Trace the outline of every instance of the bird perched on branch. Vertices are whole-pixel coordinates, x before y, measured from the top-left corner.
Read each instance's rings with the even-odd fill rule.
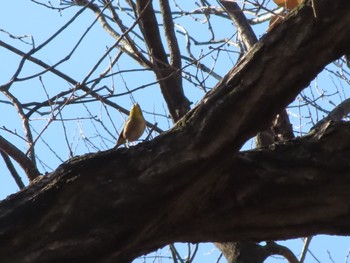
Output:
[[[129,116],[120,134],[115,147],[116,148],[123,144],[135,141],[140,138],[144,131],[146,126],[146,122],[144,118],[140,107],[138,103],[135,103],[132,107],[131,112],[130,110]]]

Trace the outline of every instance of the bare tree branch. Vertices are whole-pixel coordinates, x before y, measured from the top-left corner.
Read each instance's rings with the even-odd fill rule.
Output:
[[[169,5],[169,1],[167,0],[160,0],[160,6],[163,19],[165,36],[167,40],[168,47],[170,51],[170,65],[171,65],[176,69],[181,69],[181,55],[177,39],[175,34],[174,27],[174,22],[172,18],[172,14],[171,9]],[[181,78],[181,73],[179,76]],[[181,82],[181,79],[179,81]]]
[[[178,82],[179,70],[170,65],[169,65],[166,53],[162,43],[155,14],[151,0],[146,1],[140,0],[136,0],[137,12],[140,18],[140,27],[144,37],[153,64],[153,68],[157,77],[164,98],[166,102],[171,116],[174,122],[176,122],[188,112],[190,108],[190,104],[183,91],[182,82]]]
[[[304,244],[302,252],[300,258],[300,263],[303,263],[306,257],[309,247],[311,243],[311,241],[313,237],[311,236],[304,238]]]
[[[317,123],[313,128],[313,129],[317,129],[323,125],[327,122],[331,120],[338,121],[345,117],[346,116],[350,113],[350,98],[348,99],[347,99],[342,102],[336,107],[324,118]]]
[[[50,37],[45,41],[37,47],[33,47],[28,53],[23,53],[23,56],[15,72],[9,82],[5,84],[0,86],[0,91],[4,91],[9,90],[9,89],[14,82],[18,80],[17,79],[19,75],[23,68],[24,64],[28,58],[34,54],[39,51],[54,39],[72,23],[85,11],[86,7],[85,7],[80,10],[62,27]],[[6,45],[8,49],[13,50],[11,49],[15,50],[16,49],[9,45]],[[50,68],[53,67],[53,68],[59,64],[58,62],[55,66],[51,66]],[[1,41],[2,45],[5,46],[3,41]]]
[[[31,159],[30,159],[21,151],[15,146],[6,140],[1,136],[0,137],[0,147],[1,151],[12,157],[22,168],[25,172],[30,182],[31,181],[32,181],[40,175],[40,173],[37,169],[36,167],[33,163]]]
[[[296,257],[292,252],[291,250],[284,246],[278,245],[277,243],[273,242],[267,242],[267,243],[265,247],[268,252],[269,250],[270,255],[268,256],[276,255],[280,255],[287,259],[289,263],[300,263],[299,261]]]
[[[253,45],[257,42],[257,38],[254,32],[248,22],[240,7],[239,6],[235,1],[231,0],[221,0],[220,2],[225,8],[230,17],[233,21],[237,28],[240,36],[247,50],[251,49]]]
[[[4,95],[8,97],[15,107],[20,118],[22,122],[25,133],[26,141],[28,145],[28,152],[29,158],[31,161],[32,165],[36,166],[35,152],[34,145],[34,141],[32,133],[29,122],[29,118],[25,115],[23,108],[20,102],[9,90],[5,89],[1,91]],[[36,176],[35,172],[31,174],[32,175],[26,174],[29,176]],[[35,170],[31,169],[29,170],[33,171]],[[32,179],[36,178],[34,177],[35,178],[30,178]]]
[[[125,34],[121,35],[114,30],[112,26],[110,26],[108,22],[107,22],[103,13],[104,10],[100,10],[100,9],[97,4],[94,4],[93,1],[84,0],[80,0],[75,2],[79,5],[85,6],[83,7],[88,8],[94,12],[101,24],[104,29],[121,44],[117,46],[120,48],[139,63],[145,66],[149,65],[149,63],[141,54],[137,49],[133,43],[134,42],[127,41],[130,40],[127,34]],[[105,9],[110,6],[109,1],[106,1],[109,3],[103,8]],[[124,37],[128,38],[125,41]],[[120,20],[116,20],[114,21],[118,21]],[[119,26],[121,25],[120,23]]]
[[[16,170],[14,166],[9,157],[4,151],[0,150],[0,153],[7,167],[7,168],[14,179],[16,183],[19,188],[19,189],[23,189],[25,186],[20,176]],[[0,140],[1,142],[1,137]]]
[[[127,149],[112,150],[74,158],[63,164],[54,172],[0,203],[0,258],[13,262],[57,261],[64,262],[129,262],[139,255],[152,251],[167,244],[180,241],[198,242],[205,241],[223,242],[272,240],[312,235],[318,233],[345,235],[350,234],[349,192],[350,124],[341,122],[330,122],[307,136],[253,151],[238,152],[242,145],[259,131],[270,125],[275,116],[283,110],[310,82],[329,63],[349,52],[350,32],[350,2],[338,0],[324,0],[319,2],[317,20],[313,17],[312,7],[305,5],[265,36],[243,58],[194,109],[177,122],[174,128],[152,140]],[[285,42],[290,43],[289,49],[285,49]]]
[[[129,115],[129,111],[115,103],[105,98],[94,91],[90,88],[85,85],[80,85],[80,83],[69,76],[56,69],[45,63],[37,59],[32,56],[28,56],[27,59],[32,62],[44,68],[75,86],[75,91],[80,89],[89,94],[96,99],[111,107],[116,109],[124,114]],[[72,93],[72,90],[68,90],[52,97],[51,99],[43,103],[38,105],[35,107],[25,115],[29,118],[30,115],[37,111],[40,107],[45,106],[49,106],[57,97],[61,97]],[[156,126],[153,128],[154,124],[147,121],[147,126],[159,133],[163,133],[163,130]],[[12,46],[10,50],[19,55],[23,56],[26,53],[14,48]],[[8,44],[5,43],[0,40],[0,46],[7,48]]]

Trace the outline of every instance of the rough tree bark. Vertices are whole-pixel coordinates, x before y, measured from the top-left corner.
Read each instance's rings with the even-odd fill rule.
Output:
[[[251,263],[264,262],[265,259],[271,255],[271,246],[262,246],[253,242],[226,242],[224,243],[215,243],[227,260],[228,263]],[[261,147],[270,145],[274,143],[294,138],[293,128],[289,120],[289,117],[285,108],[281,113],[276,116],[271,125],[264,130],[259,132],[255,137],[255,143],[256,147]],[[228,14],[235,25],[240,39],[242,39],[243,44],[246,51],[250,50],[258,41],[258,40],[251,26],[239,5],[235,1],[229,0],[221,0],[220,2]],[[296,260],[289,260],[289,263],[297,262],[297,260],[292,252],[288,253]]]
[[[140,255],[176,241],[200,242],[207,241],[217,242],[273,240],[320,234],[350,235],[350,162],[350,124],[330,121],[305,137],[253,151],[238,152],[243,143],[271,123],[274,116],[290,103],[301,90],[329,63],[350,51],[350,2],[341,0],[314,0],[317,5],[317,19],[311,7],[306,5],[259,41],[256,45],[197,106],[176,124],[174,128],[151,141],[130,148],[106,151],[75,158],[62,165],[53,173],[43,177],[22,191],[0,202],[0,258],[6,262],[127,262]]]

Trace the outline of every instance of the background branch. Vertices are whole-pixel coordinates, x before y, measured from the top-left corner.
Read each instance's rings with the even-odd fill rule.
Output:
[[[40,175],[40,172],[39,172],[34,164],[31,159],[30,159],[21,151],[15,146],[6,140],[1,136],[0,137],[0,148],[2,153],[5,153],[13,158],[22,168],[25,172],[30,182],[31,181],[32,181]]]

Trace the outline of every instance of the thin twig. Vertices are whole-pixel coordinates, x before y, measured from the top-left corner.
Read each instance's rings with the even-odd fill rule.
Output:
[[[45,41],[37,47],[32,49],[28,53],[24,53],[15,73],[13,75],[11,79],[8,83],[5,84],[0,86],[0,90],[2,91],[4,90],[8,90],[12,84],[16,81],[23,67],[26,60],[35,53],[44,47],[61,33],[69,25],[74,22],[74,20],[87,8],[85,7],[80,10],[62,27],[55,33]],[[11,49],[15,49],[11,46],[7,44],[7,48],[11,50]],[[1,41],[3,44],[5,43]]]
[[[306,257],[308,250],[309,247],[312,239],[314,237],[312,236],[308,237],[307,236],[304,240],[304,244],[302,252],[299,260],[301,262],[299,263],[303,263]]]
[[[29,119],[24,112],[23,108],[20,102],[19,101],[9,90],[6,89],[2,91],[4,95],[8,97],[9,99],[13,104],[16,109],[19,116],[22,121],[23,128],[25,133],[26,141],[30,150],[27,151],[29,158],[34,166],[36,165],[35,156],[35,151],[33,147],[34,144],[33,137],[30,127],[29,123]]]
[[[69,76],[54,68],[52,68],[47,64],[31,56],[30,55],[27,59],[32,62],[44,68],[47,68],[48,70],[49,71],[65,80],[75,86],[74,90],[78,90],[80,89],[89,94],[96,99],[110,106],[127,115],[129,115],[129,111],[115,103],[103,97],[97,93],[93,91],[85,85],[77,85],[80,83]],[[12,49],[8,49],[19,55],[25,55],[25,53],[8,45],[0,40],[0,46],[7,48],[8,46]],[[158,133],[162,133],[164,131],[163,130],[157,127],[155,129]],[[152,127],[153,125],[152,123],[148,122],[146,122],[148,127]],[[68,91],[66,91],[65,94],[68,94],[72,92],[72,90]],[[143,88],[143,86],[139,88],[137,89]],[[153,82],[156,83],[158,82]]]
[[[7,167],[10,172],[10,173],[14,179],[16,183],[20,190],[21,189],[26,188],[22,180],[14,166],[11,160],[8,155],[4,152],[0,150],[0,153]]]

